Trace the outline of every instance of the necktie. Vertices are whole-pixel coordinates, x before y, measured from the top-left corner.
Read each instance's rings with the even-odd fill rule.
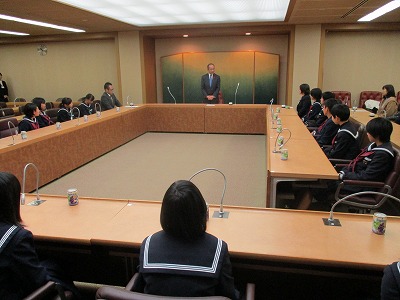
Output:
[[[212,75],[211,73],[209,78],[210,88],[212,85]]]

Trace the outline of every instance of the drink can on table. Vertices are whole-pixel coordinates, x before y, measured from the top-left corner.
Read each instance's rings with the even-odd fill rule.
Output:
[[[78,204],[79,202],[79,200],[77,190],[76,188],[70,188],[72,189],[68,189],[67,193],[68,203],[70,206],[74,206]]]
[[[377,234],[383,235],[385,233],[387,216],[383,213],[382,213],[376,212],[378,213],[374,213],[372,227],[372,231]]]

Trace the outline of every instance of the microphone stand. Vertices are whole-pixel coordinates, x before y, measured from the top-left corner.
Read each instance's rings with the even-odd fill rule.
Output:
[[[189,178],[189,181],[191,181],[193,177],[205,171],[210,171],[210,170],[218,172],[223,176],[224,180],[224,186],[220,203],[220,207],[219,211],[215,211],[213,214],[213,218],[228,218],[229,214],[229,212],[228,211],[224,211],[223,206],[223,201],[226,189],[226,183],[227,183],[225,175],[219,170],[215,168],[206,168],[201,170],[200,170],[194,174]]]
[[[127,106],[130,106],[130,97],[128,94],[127,99]]]
[[[72,120],[74,115],[73,113],[75,109],[78,111],[78,117],[77,126],[81,125],[80,124],[79,120],[80,118],[80,111],[78,107],[73,107],[71,111],[71,118]]]
[[[36,206],[41,204],[41,203],[45,201],[46,200],[40,200],[39,193],[38,194],[39,182],[39,177],[40,179],[39,171],[35,164],[31,163],[29,163],[25,165],[23,173],[23,177],[22,190],[20,198],[20,202],[22,206],[23,205],[25,204],[25,189],[26,175],[26,171],[29,166],[31,166],[35,168],[36,172],[36,200],[33,201],[32,205]]]
[[[101,115],[101,107],[100,103],[96,103],[95,106],[96,116],[99,118]]]
[[[276,129],[276,127],[274,127],[274,121],[273,117],[274,113],[273,107],[272,105],[274,101],[273,97],[270,101],[270,111],[271,117],[272,129]]]
[[[283,128],[281,132],[279,132],[276,138],[275,143],[274,150],[271,152],[276,153],[280,153],[282,148],[283,148],[284,145],[286,145],[286,143],[290,140],[291,136],[291,131],[287,128]],[[289,138],[281,145],[280,145],[278,150],[276,149],[277,143],[279,137],[282,133],[284,131],[286,131],[284,130],[289,131]]]
[[[330,211],[329,218],[323,218],[323,221],[325,225],[330,226],[341,226],[339,219],[334,219],[333,215],[333,211],[336,206],[341,203],[352,197],[362,195],[369,194],[373,194],[383,196],[385,197],[379,202],[384,202],[385,198],[389,198],[397,201],[400,202],[400,199],[396,197],[389,194],[380,192],[372,191],[361,191],[363,192],[359,192],[348,195],[337,201],[332,207]],[[374,205],[365,205],[366,208],[379,208]],[[352,205],[357,206],[358,203],[355,202],[351,202],[348,204]],[[390,186],[386,186],[384,187],[388,189],[388,192],[391,192],[391,188]]]
[[[16,128],[13,122],[9,121],[8,122],[8,127],[10,131],[10,133],[12,137],[13,142],[12,145],[15,145],[15,141],[14,134],[17,134]],[[12,125],[14,129],[14,131],[11,130],[11,126],[9,125]]]
[[[173,95],[170,90],[169,85],[167,88],[169,93],[174,100],[175,104],[177,104],[175,97]]]
[[[236,103],[236,99],[238,88],[240,84],[240,82],[238,82],[235,93],[235,106],[237,102]]]

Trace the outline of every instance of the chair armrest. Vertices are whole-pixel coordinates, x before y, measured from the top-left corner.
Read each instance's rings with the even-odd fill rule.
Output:
[[[255,298],[255,284],[253,283],[247,283],[246,288],[246,294],[245,299],[248,300],[254,300]]]
[[[139,275],[139,273],[135,273],[131,279],[128,283],[125,288],[125,290],[132,291],[136,281]]]
[[[385,183],[383,182],[370,181],[352,180],[343,180],[344,185],[359,186],[377,188],[381,188],[385,187]]]
[[[307,127],[307,129],[311,132],[318,129],[318,127]]]
[[[102,287],[101,287],[97,290],[95,299],[119,300],[125,300],[138,299],[140,298],[135,298],[136,294],[136,293],[122,289],[122,288],[113,287],[109,286],[104,286]]]
[[[49,281],[44,285],[37,289],[25,298],[23,299],[25,300],[44,299],[44,298],[52,293],[56,294],[56,283],[52,281]]]

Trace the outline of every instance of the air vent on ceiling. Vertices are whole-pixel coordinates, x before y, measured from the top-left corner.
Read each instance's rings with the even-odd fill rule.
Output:
[[[363,0],[343,15],[342,14],[341,18],[345,18],[349,15],[351,14],[356,10],[362,6],[370,0]]]

